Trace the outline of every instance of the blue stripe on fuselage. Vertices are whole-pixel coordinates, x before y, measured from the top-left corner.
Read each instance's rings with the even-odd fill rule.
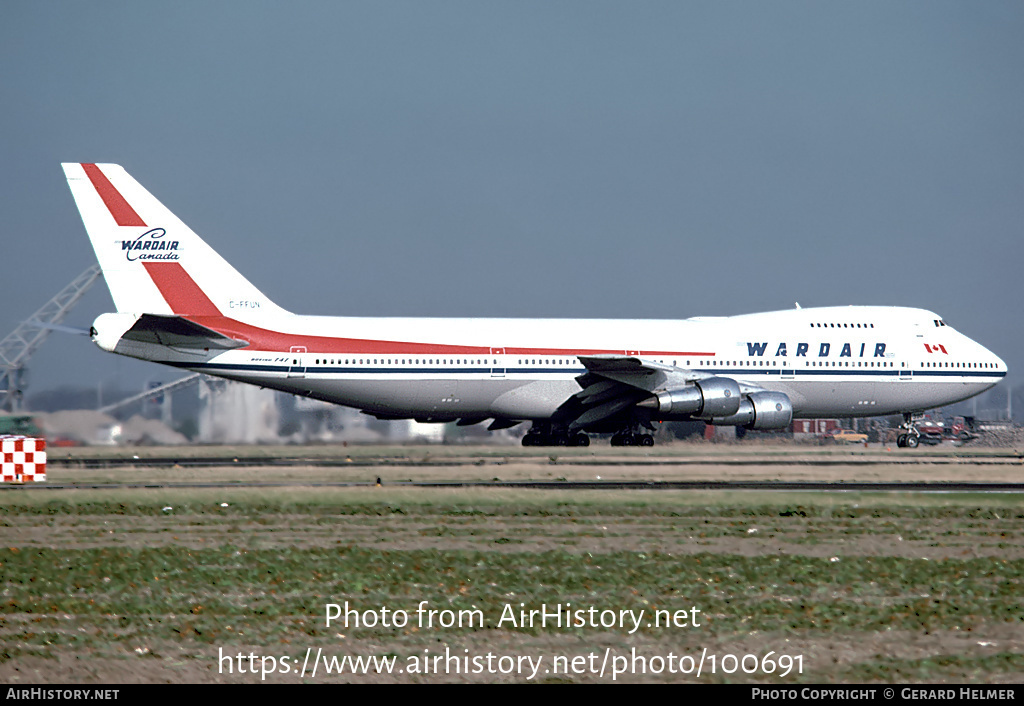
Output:
[[[503,367],[496,365],[492,367],[428,367],[345,367],[309,365],[304,366],[216,363],[194,363],[155,361],[176,367],[215,372],[283,373],[303,371],[306,375],[325,374],[370,375],[399,374],[462,375],[491,375],[496,370],[508,375],[562,374],[579,375],[587,372],[587,368],[541,368]],[[813,376],[901,377],[970,378],[1003,378],[1007,374],[1003,371],[911,369],[890,368],[873,370],[837,368],[808,369],[804,368],[791,369],[785,368],[759,369],[731,368],[689,368],[694,372],[716,375],[727,375],[741,378],[760,375],[796,377]]]

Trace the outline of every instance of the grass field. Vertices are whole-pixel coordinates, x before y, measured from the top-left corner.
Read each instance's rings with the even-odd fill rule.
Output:
[[[0,679],[9,684],[48,682],[261,682],[301,682],[569,681],[832,682],[1020,682],[1024,676],[1024,508],[1016,494],[936,495],[638,491],[433,490],[385,487],[313,489],[296,486],[283,489],[151,489],[1,493],[0,498]],[[582,624],[522,624],[519,611],[540,608],[574,610]],[[347,603],[361,623],[326,622],[327,605]],[[343,656],[395,660],[390,672],[382,663],[341,664]]]

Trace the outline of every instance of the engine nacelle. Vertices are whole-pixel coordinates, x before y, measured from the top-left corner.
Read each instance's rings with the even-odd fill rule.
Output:
[[[712,377],[694,383],[701,389],[704,401],[703,407],[696,416],[705,419],[736,414],[743,399],[737,382],[731,378],[719,377]]]
[[[751,429],[784,429],[791,425],[793,417],[793,406],[787,395],[777,392],[760,392],[749,395],[755,409],[755,422]]]
[[[720,416],[727,416],[736,414],[743,399],[737,382],[730,378],[713,377],[698,381],[693,385],[657,393],[655,397],[640,402],[638,406],[654,409],[660,418],[695,418],[708,419]]]
[[[743,399],[736,413],[731,415],[713,418],[710,422],[715,425],[722,425],[741,426],[751,430],[784,429],[792,423],[793,410],[792,405],[788,397],[782,393],[765,391],[752,393]]]

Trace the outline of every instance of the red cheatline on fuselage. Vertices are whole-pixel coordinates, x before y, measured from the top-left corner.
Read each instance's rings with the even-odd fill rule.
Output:
[[[247,341],[250,345],[240,350],[251,351],[288,353],[293,347],[302,347],[308,354],[351,355],[419,355],[450,356],[476,355],[559,356],[573,357],[579,355],[626,355],[624,350],[594,349],[571,349],[508,347],[497,349],[491,347],[350,338],[284,333],[247,324],[228,317],[218,316],[186,316],[187,319],[231,338]],[[644,357],[715,357],[714,352],[658,351],[630,351],[629,355]]]

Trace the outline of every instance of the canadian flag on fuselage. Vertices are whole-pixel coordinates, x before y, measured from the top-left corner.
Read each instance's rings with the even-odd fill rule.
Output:
[[[192,316],[226,316],[243,321],[282,311],[124,170],[120,165],[64,162],[63,169],[118,312]]]
[[[944,345],[938,344],[929,344],[925,343],[924,345],[928,353],[935,353],[940,352],[944,354],[949,354]]]

